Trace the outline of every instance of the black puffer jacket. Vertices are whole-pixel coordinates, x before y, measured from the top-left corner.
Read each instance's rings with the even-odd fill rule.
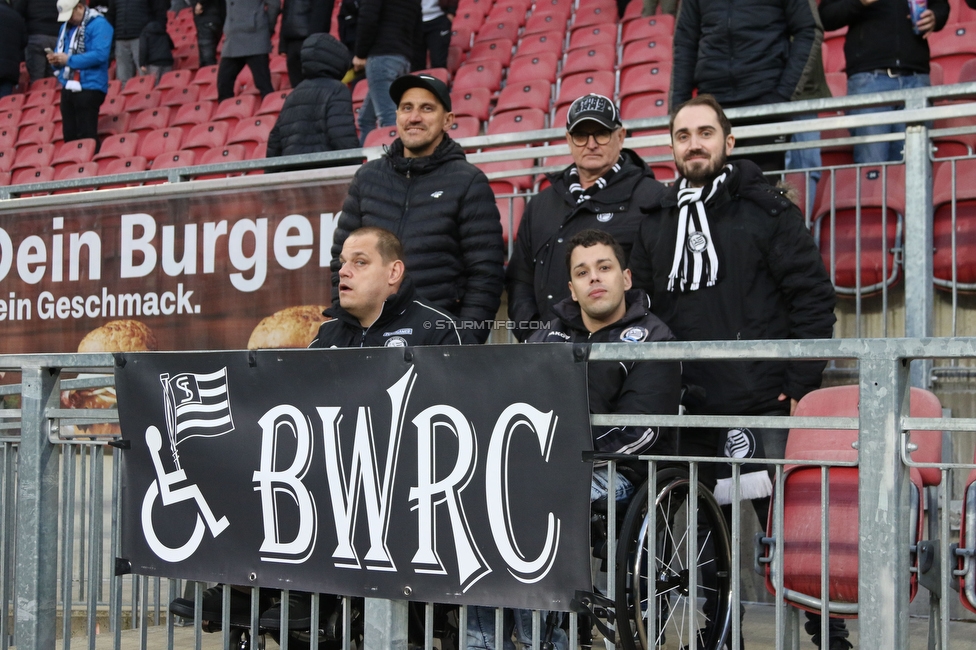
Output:
[[[286,99],[278,119],[269,136],[267,151],[267,157],[359,148],[354,122],[351,91],[340,81],[352,63],[347,48],[329,34],[319,33],[307,38],[301,48],[302,68],[305,78]]]
[[[281,38],[287,40],[303,40],[312,34],[329,32],[331,27],[331,19],[335,0],[285,0],[282,12],[282,19],[280,33]]]
[[[859,0],[821,0],[820,13],[825,29],[830,30],[848,27],[844,48],[847,75],[887,68],[898,68],[928,74],[930,54],[928,41],[914,33],[905,2],[897,0],[879,0],[868,6],[863,6]],[[934,12],[936,21],[934,31],[940,31],[947,22],[950,8],[947,0],[928,0],[928,8]]]
[[[677,414],[680,400],[681,380],[679,362],[591,362],[586,366],[590,413],[605,414]],[[629,290],[625,296],[627,311],[622,319],[593,333],[589,332],[584,325],[579,304],[569,298],[554,305],[553,312],[559,317],[551,322],[549,329],[535,331],[528,340],[532,342],[556,342],[589,343],[620,342],[635,343],[674,340],[674,336],[665,324],[648,310],[648,297],[642,290]],[[607,426],[591,426],[594,450],[607,453],[648,453],[652,447],[655,454],[674,454],[673,433],[667,428],[660,437],[657,428],[638,426],[615,427]]]
[[[156,21],[165,25],[167,20],[166,6],[159,0],[110,0],[108,12],[106,16],[114,29],[114,36],[116,40],[127,40],[139,38],[143,30],[149,22]]]
[[[503,288],[503,267],[504,251],[500,219],[493,193],[483,172],[466,161],[463,150],[447,135],[430,157],[404,158],[402,141],[396,140],[383,158],[366,163],[356,172],[335,231],[331,263],[333,286],[338,282],[338,257],[346,237],[358,227],[375,226],[395,232],[403,244],[405,266],[421,296],[463,320],[480,321],[495,318]],[[485,330],[478,335],[481,342],[488,337]]]
[[[17,83],[20,75],[20,64],[24,59],[24,52],[27,42],[27,32],[24,18],[4,1],[0,0],[0,81],[5,81]]]
[[[651,293],[653,310],[681,341],[831,338],[834,321],[835,294],[819,252],[798,208],[766,180],[754,162],[743,160],[731,163],[734,169],[705,210],[720,266],[716,285],[694,291],[668,292],[667,285],[675,250],[679,211],[676,206],[677,184],[670,189],[662,205],[643,222],[629,262],[635,285]],[[797,400],[820,385],[824,362],[756,361],[683,362],[685,383],[705,388],[705,401],[694,410],[711,414],[756,414],[772,412],[789,406],[777,400],[781,392]]]
[[[670,100],[672,108],[691,98],[694,88],[700,93],[712,93],[721,104],[764,104],[791,100],[804,84],[814,65],[814,53],[820,50],[823,34],[814,0],[682,0],[676,23],[673,44],[673,62]]]
[[[357,35],[354,54],[363,59],[378,55],[402,55],[409,60],[412,56],[416,28],[421,22],[421,0],[360,0],[357,21]]]
[[[141,66],[157,65],[162,66],[173,65],[174,61],[172,53],[174,46],[171,38],[162,23],[151,21],[144,29],[140,37],[139,57]]]
[[[27,35],[39,35],[58,36],[61,24],[57,21],[58,15],[57,4],[48,0],[15,0],[13,6],[27,22]]]
[[[645,210],[657,207],[665,192],[665,187],[655,179],[651,170],[635,152],[625,148],[622,153],[625,161],[619,172],[612,177],[608,186],[594,193],[591,199],[578,206],[569,189],[569,167],[563,171],[549,176],[551,186],[541,192],[528,203],[518,230],[513,253],[507,269],[508,311],[512,321],[523,322],[550,318],[553,314],[550,307],[569,296],[565,258],[570,239],[580,231],[593,228],[610,232],[629,255]],[[516,330],[517,337],[523,341],[531,332],[527,330]]]
[[[429,345],[453,345],[468,344],[476,342],[467,332],[460,330],[451,316],[419,298],[409,277],[405,277],[398,292],[388,297],[377,320],[367,328],[363,328],[359,321],[339,305],[334,305],[323,313],[333,319],[322,324],[316,337],[308,348],[398,347]]]

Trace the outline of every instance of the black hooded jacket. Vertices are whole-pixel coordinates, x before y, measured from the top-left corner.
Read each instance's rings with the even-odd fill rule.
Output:
[[[590,362],[587,366],[587,380],[590,412],[602,414],[678,414],[681,389],[681,374],[679,362]],[[558,318],[553,320],[548,329],[535,331],[529,338],[529,342],[609,343],[614,342],[636,343],[674,340],[672,333],[660,319],[649,311],[647,295],[642,290],[632,289],[625,294],[626,312],[622,319],[593,333],[589,332],[583,322],[579,304],[568,297],[551,308]],[[642,453],[671,454],[675,452],[673,433],[666,428],[659,437],[658,429],[642,426],[591,426],[595,451],[607,453]]]
[[[827,339],[833,335],[835,294],[818,249],[799,209],[765,178],[754,163],[744,160],[732,162],[732,172],[705,210],[719,262],[717,284],[694,291],[667,291],[668,279],[674,257],[678,223],[677,183],[669,190],[660,209],[651,212],[642,225],[630,261],[634,284],[651,293],[652,311],[664,321],[680,341],[787,339]],[[705,389],[704,403],[689,406],[694,412],[717,414],[758,414],[789,410],[789,402],[777,400],[781,392],[796,400],[820,386],[824,361],[708,361],[683,364],[684,382]]]
[[[569,190],[569,166],[561,172],[549,175],[551,185],[536,196],[528,203],[519,226],[512,256],[507,269],[508,311],[511,319],[517,323],[547,319],[553,316],[551,306],[569,297],[566,255],[571,238],[582,230],[595,228],[611,233],[629,255],[645,210],[658,206],[667,189],[654,179],[653,172],[635,152],[625,148],[622,152],[625,162],[606,187],[594,193],[590,199],[579,205]],[[524,340],[531,332],[526,329],[516,329],[519,340]]]
[[[280,35],[282,39],[291,40],[303,40],[310,35],[318,33],[326,33],[330,32],[334,0],[285,0],[282,12]]]
[[[332,318],[321,325],[317,335],[308,348],[399,347],[410,347],[424,345],[456,345],[474,343],[473,339],[467,332],[460,330],[451,316],[419,298],[409,277],[405,277],[398,292],[388,297],[377,320],[367,328],[363,328],[358,320],[337,304],[324,311],[324,315]]]
[[[127,40],[140,38],[142,31],[150,22],[156,21],[166,25],[168,3],[164,3],[160,0],[110,0],[108,12],[106,16],[114,29],[114,39],[119,40]]]
[[[303,44],[301,54],[304,79],[286,99],[278,119],[269,136],[266,155],[270,157],[359,148],[353,116],[351,92],[341,80],[351,65],[351,58],[345,46],[327,33],[317,33],[307,38]]]
[[[2,0],[0,0],[0,80],[18,83],[20,75],[20,64],[24,59],[24,50],[27,44],[27,32],[24,19],[12,7]]]
[[[354,54],[363,59],[379,55],[401,55],[409,60],[413,56],[414,38],[422,38],[416,34],[416,29],[421,23],[421,0],[360,0],[357,17],[357,33]]]
[[[404,158],[402,142],[398,139],[389,147],[385,156],[362,165],[353,178],[334,235],[331,266],[333,286],[338,284],[338,258],[345,240],[352,231],[364,226],[375,226],[394,232],[403,244],[405,265],[420,296],[462,320],[482,321],[494,318],[499,306],[503,285],[504,250],[499,212],[486,175],[466,160],[461,147],[446,135],[430,157]],[[484,342],[488,331],[476,335]]]
[[[27,28],[27,35],[40,35],[55,36],[59,35],[60,25],[58,15],[57,3],[46,0],[14,0],[13,6],[26,22]]]

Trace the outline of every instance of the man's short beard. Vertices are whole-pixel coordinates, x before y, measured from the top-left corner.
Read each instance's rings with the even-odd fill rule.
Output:
[[[696,169],[689,174],[686,165],[681,165],[686,169],[678,169],[682,176],[688,180],[690,184],[704,186],[708,185],[720,174],[727,163],[728,159],[727,155],[723,152],[718,159],[714,168],[708,166]]]

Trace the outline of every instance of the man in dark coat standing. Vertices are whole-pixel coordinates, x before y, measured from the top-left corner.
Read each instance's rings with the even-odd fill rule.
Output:
[[[10,0],[0,0],[0,98],[12,94],[14,87],[19,83],[20,71],[20,62],[24,60],[24,51],[27,45],[28,38],[25,21],[20,14],[11,7]]]
[[[280,8],[280,0],[226,0],[227,8],[224,32],[226,36],[219,65],[217,79],[218,102],[233,96],[236,79],[246,64],[250,68],[254,83],[262,97],[274,91],[271,79],[269,57],[272,48],[271,41]]]
[[[115,77],[124,84],[129,79],[140,74],[140,69],[146,57],[140,55],[140,38],[143,31],[150,22],[157,22],[165,27],[167,21],[166,4],[158,0],[110,0],[106,17],[113,26],[115,42],[114,52],[117,64]]]
[[[522,341],[531,333],[530,322],[544,322],[554,316],[552,306],[569,296],[567,271],[563,262],[572,236],[585,229],[596,228],[611,233],[628,256],[645,210],[658,206],[666,188],[654,179],[653,172],[636,153],[623,147],[626,132],[622,125],[617,108],[609,98],[591,93],[577,99],[569,108],[566,138],[575,162],[563,171],[549,175],[550,185],[529,201],[519,227],[506,278],[509,316],[517,324],[516,335]]]
[[[200,67],[204,67],[217,64],[217,46],[223,34],[223,27],[226,16],[226,5],[224,0],[198,0],[194,6],[194,21],[196,29]]]
[[[32,82],[54,74],[53,69],[47,61],[45,48],[54,49],[56,45],[60,26],[58,20],[58,11],[56,3],[49,0],[14,0],[14,7],[26,22],[27,48],[25,54],[25,60],[29,77]]]
[[[352,108],[351,92],[341,81],[350,64],[351,58],[346,47],[328,33],[318,33],[307,37],[302,49],[302,62],[305,78],[286,99],[278,119],[269,136],[267,148],[267,157],[359,148],[359,142],[356,134]]]
[[[480,322],[495,318],[503,288],[504,250],[499,212],[486,175],[465,160],[464,151],[446,134],[454,120],[446,84],[433,77],[406,75],[396,80],[389,91],[397,107],[398,138],[382,158],[365,163],[355,174],[335,230],[331,265],[333,286],[338,285],[339,255],[345,240],[353,230],[369,225],[381,227],[397,234],[404,246],[405,261],[420,296],[462,320]],[[483,328],[474,333],[481,343],[488,338],[488,330]]]
[[[303,71],[302,45],[309,36],[320,33],[329,33],[331,26],[331,19],[335,0],[284,0],[278,53],[285,54],[289,79],[292,88],[296,88],[306,77]]]

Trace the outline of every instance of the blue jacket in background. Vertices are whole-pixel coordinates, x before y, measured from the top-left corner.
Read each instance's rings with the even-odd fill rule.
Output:
[[[98,90],[108,93],[108,71],[110,54],[113,37],[113,27],[103,16],[97,15],[91,19],[87,26],[85,34],[85,53],[70,56],[68,60],[68,67],[73,71],[80,72],[80,83],[83,90]],[[66,47],[70,43],[73,32],[77,27],[64,23],[59,34],[64,33],[63,41]],[[64,78],[64,69],[56,70],[56,76],[63,87],[68,80]]]

